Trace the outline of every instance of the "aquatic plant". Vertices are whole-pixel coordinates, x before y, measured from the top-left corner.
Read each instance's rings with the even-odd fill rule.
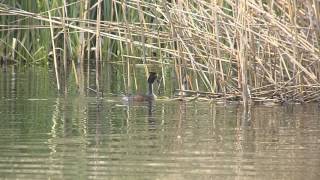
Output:
[[[281,0],[265,1],[247,0],[243,1],[231,0],[200,1],[196,0],[178,1],[158,1],[146,0],[142,1],[108,0],[91,1],[87,0],[76,1],[54,0],[47,4],[41,1],[31,1],[15,0],[7,3],[0,3],[1,22],[0,45],[2,59],[11,59],[30,64],[38,63],[43,64],[53,58],[57,75],[60,67],[58,63],[63,63],[65,68],[69,63],[74,67],[79,63],[83,68],[85,59],[90,64],[95,64],[97,89],[99,92],[100,72],[104,62],[123,62],[124,83],[128,91],[138,85],[134,81],[136,65],[143,64],[147,76],[149,68],[155,68],[162,72],[164,87],[172,68],[180,90],[195,94],[218,99],[242,99],[245,104],[251,100],[261,100],[274,99],[282,101],[297,101],[310,102],[318,99],[320,70],[319,58],[320,18],[320,3],[312,0]],[[183,89],[183,80],[188,77],[191,89]],[[73,68],[74,74],[78,76],[77,68]],[[60,77],[56,76],[58,84]]]

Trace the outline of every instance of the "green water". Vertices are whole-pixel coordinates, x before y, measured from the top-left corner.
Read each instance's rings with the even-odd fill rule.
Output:
[[[122,101],[120,96],[111,96],[108,92],[104,98],[98,100],[93,96],[76,94],[73,87],[69,87],[67,96],[63,95],[57,96],[52,72],[48,72],[41,68],[30,68],[25,70],[1,69],[0,82],[0,179],[219,179],[223,180],[234,179],[282,179],[299,180],[303,179],[314,180],[320,179],[320,108],[317,104],[281,106],[253,106],[247,115],[239,105],[217,105],[206,102],[188,102],[159,100],[153,103],[132,103],[128,104]],[[115,94],[121,86],[105,84],[107,90]]]

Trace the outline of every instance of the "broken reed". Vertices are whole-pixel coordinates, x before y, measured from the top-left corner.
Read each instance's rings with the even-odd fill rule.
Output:
[[[319,90],[320,64],[319,60],[320,30],[320,3],[312,0],[285,0],[263,1],[247,0],[241,1],[233,0],[199,1],[193,0],[172,2],[164,1],[127,1],[123,0],[77,1],[65,1],[53,1],[48,9],[41,9],[38,1],[31,2],[38,11],[16,9],[14,4],[7,5],[0,4],[1,21],[3,25],[1,31],[3,56],[9,56],[33,63],[44,62],[48,56],[47,50],[56,51],[66,60],[76,59],[76,63],[83,64],[85,55],[89,59],[95,54],[98,73],[100,57],[104,60],[119,60],[125,64],[124,71],[127,77],[123,76],[127,91],[133,88],[131,75],[135,76],[134,64],[145,64],[146,75],[149,68],[146,64],[156,64],[160,66],[164,80],[169,77],[168,67],[173,67],[180,89],[211,97],[233,99],[241,98],[246,102],[251,99],[258,100],[272,99],[294,101],[313,101],[319,98]],[[45,38],[31,39],[27,42],[22,38],[32,38],[27,33],[44,34]],[[190,89],[184,89],[183,84],[187,78]],[[50,40],[50,28],[55,30]],[[11,47],[14,38],[18,43]],[[15,28],[15,33],[10,33],[9,29]],[[99,80],[97,74],[97,85]]]

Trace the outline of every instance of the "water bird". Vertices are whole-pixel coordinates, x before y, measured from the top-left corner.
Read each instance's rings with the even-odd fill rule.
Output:
[[[128,101],[135,101],[139,102],[148,101],[152,101],[156,99],[156,95],[153,92],[153,84],[157,78],[157,74],[154,72],[150,72],[149,75],[148,80],[147,78],[148,84],[148,90],[147,94],[143,95],[132,95],[123,97],[123,100]]]

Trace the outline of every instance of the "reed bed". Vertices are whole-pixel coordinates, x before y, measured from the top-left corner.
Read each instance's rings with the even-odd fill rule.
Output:
[[[53,58],[59,57],[65,65],[69,62],[83,65],[83,60],[94,57],[97,70],[97,84],[99,84],[99,71],[105,66],[100,66],[101,61],[116,62],[121,62],[125,64],[124,69],[125,74],[124,83],[128,91],[133,88],[132,76],[135,77],[135,65],[142,64],[145,68],[146,74],[156,66],[155,70],[161,72],[164,86],[169,77],[169,69],[173,69],[176,78],[176,82],[181,92],[186,92],[194,95],[223,100],[243,100],[245,105],[252,101],[311,102],[319,99],[320,86],[319,81],[320,73],[319,42],[320,34],[320,2],[313,0],[272,0],[268,1],[248,0],[241,1],[233,0],[211,0],[207,1],[197,0],[158,1],[148,0],[141,1],[109,0],[89,1],[91,0],[69,1],[56,0],[46,7],[37,4],[37,10],[17,8],[17,4],[0,4],[1,22],[1,39],[0,46],[2,54],[2,59],[6,58],[34,63],[44,62],[49,56]],[[31,32],[40,38],[28,40],[29,36]]]

